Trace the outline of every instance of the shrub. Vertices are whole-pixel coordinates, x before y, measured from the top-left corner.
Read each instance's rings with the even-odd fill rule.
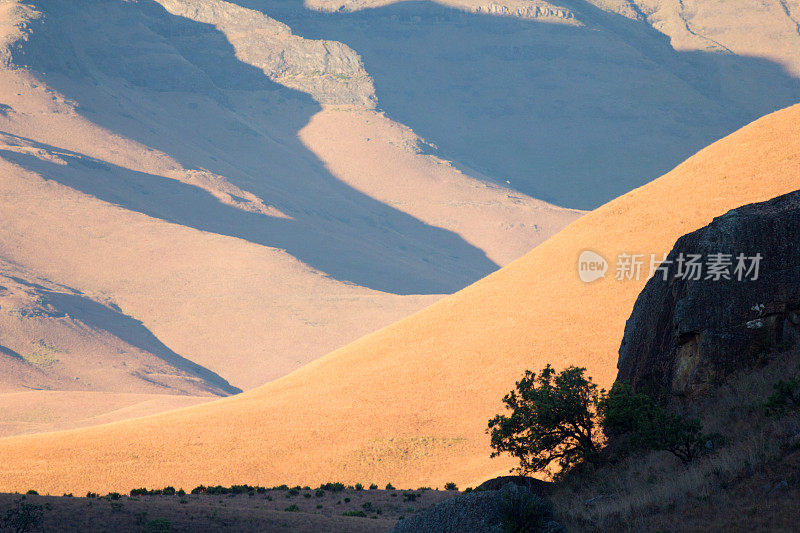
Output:
[[[705,444],[707,437],[703,435],[701,421],[694,419],[689,419],[666,411],[647,395],[633,392],[627,384],[617,384],[603,400],[600,407],[603,429],[608,437],[626,437],[630,446],[635,449],[667,451],[679,458],[685,465],[705,451]]]
[[[472,487],[468,487],[466,488],[465,488],[463,492],[465,493],[469,493],[473,491]]]
[[[419,497],[420,495],[419,493],[405,492],[407,493],[403,493],[403,501],[411,502],[415,502]]]
[[[1,522],[3,526],[12,530],[18,533],[25,533],[40,526],[44,513],[43,506],[27,503],[24,497],[21,499],[14,500],[14,506],[7,511]]]
[[[356,483],[354,488],[355,488],[356,491],[361,491],[365,488],[364,487],[361,483]]]
[[[145,524],[144,531],[147,533],[167,533],[172,531],[172,524],[168,519],[164,518],[157,518]]]
[[[378,489],[378,485],[373,483],[369,486],[369,490],[376,490]]]
[[[317,488],[315,492],[315,496],[319,498],[323,497],[325,495],[325,491],[321,488]]]
[[[526,490],[517,490],[504,493],[501,505],[501,522],[504,533],[531,533],[541,531],[551,515],[550,505]]]
[[[366,518],[367,516],[365,512],[363,511],[348,511],[342,513],[342,516],[359,517]]]
[[[395,490],[395,488],[391,483],[387,483],[386,488],[386,490]]]
[[[800,380],[795,378],[788,381],[780,380],[773,385],[773,392],[764,404],[764,408],[767,414],[771,416],[780,416],[787,413],[789,409],[800,407]]]
[[[32,489],[25,494],[30,495],[39,495],[37,491]]]
[[[120,500],[122,495],[116,492],[112,492],[108,494],[107,493],[106,499],[112,501]]]
[[[207,487],[203,485],[201,485],[197,487],[193,489],[192,488],[191,494],[199,494],[206,493],[207,489]]]
[[[298,512],[301,510],[300,509],[296,504],[292,504],[285,509],[286,512]]]
[[[98,493],[88,492],[86,496],[86,498],[90,498],[89,499],[93,498],[97,498],[98,497]]]
[[[162,490],[162,494],[168,496],[172,496],[176,494],[176,490],[173,486],[168,486]]]
[[[334,483],[327,483],[320,486],[320,488],[327,491],[336,492],[340,492],[345,490],[345,485],[339,482]]]
[[[519,459],[520,465],[516,470],[521,476],[535,472],[546,471],[551,463],[557,462],[563,471],[585,460],[594,460],[598,450],[595,416],[600,400],[604,395],[589,378],[584,377],[585,368],[570,367],[557,374],[549,364],[537,375],[529,370],[503,400],[511,415],[498,415],[490,420],[487,432],[491,434],[492,458],[506,452]]]
[[[445,484],[445,490],[452,491],[457,491],[457,485],[453,482],[449,482]]]

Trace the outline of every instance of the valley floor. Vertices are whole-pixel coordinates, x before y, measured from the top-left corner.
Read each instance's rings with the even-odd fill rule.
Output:
[[[172,495],[83,497],[0,494],[0,517],[4,517],[9,509],[18,509],[19,503],[41,507],[42,521],[33,531],[87,532],[96,531],[114,531],[118,533],[149,531],[164,531],[307,532],[333,531],[342,532],[386,532],[399,520],[459,493],[454,491],[420,490],[361,490],[319,491],[315,489],[273,489],[259,492],[254,491],[237,494],[206,494]]]

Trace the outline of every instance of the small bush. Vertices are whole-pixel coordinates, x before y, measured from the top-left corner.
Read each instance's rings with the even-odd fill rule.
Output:
[[[25,533],[40,526],[44,513],[43,507],[39,505],[34,505],[26,502],[24,497],[21,499],[14,500],[14,506],[8,510],[3,518],[0,522],[4,527],[9,528],[17,533]]]
[[[391,483],[387,483],[386,488],[386,490],[395,490],[395,488]]]
[[[32,489],[25,494],[30,495],[39,495],[37,491]]]
[[[770,416],[778,417],[787,413],[790,409],[794,409],[800,407],[800,380],[795,378],[788,381],[780,380],[773,385],[774,392],[770,395],[764,405],[765,412]]]
[[[636,393],[626,384],[617,384],[601,403],[600,408],[603,429],[608,436],[626,437],[632,448],[664,451],[668,451],[677,457],[686,465],[705,451],[705,444],[708,439],[702,432],[702,425],[699,420],[686,418],[666,411],[647,395]]]
[[[324,497],[325,493],[324,489],[320,488],[317,488],[315,492],[315,496],[318,498]]]
[[[163,489],[162,494],[168,496],[172,496],[176,494],[176,490],[174,487],[170,486]]]
[[[367,514],[363,511],[348,511],[342,513],[342,516],[357,517],[367,518]]]
[[[472,487],[468,487],[466,488],[465,488],[463,492],[465,493],[469,493],[473,491]]]
[[[356,483],[354,488],[355,488],[356,491],[361,491],[365,488],[364,487],[361,483]]]
[[[445,484],[445,490],[452,491],[456,491],[458,490],[457,485],[453,482],[449,482]]]
[[[334,483],[327,483],[320,486],[320,488],[327,491],[336,492],[340,492],[345,490],[345,485],[339,482]]]
[[[410,502],[414,502],[422,495],[418,493],[406,492],[407,493],[403,493],[403,501]]]
[[[300,508],[295,504],[293,504],[284,509],[287,512],[299,512],[300,510]]]
[[[145,533],[167,533],[172,531],[172,523],[168,519],[164,518],[157,518],[153,520],[148,522],[147,522],[144,528]]]
[[[93,498],[98,498],[98,493],[88,492],[86,496],[86,498],[92,499]]]
[[[378,489],[378,485],[373,483],[369,486],[369,490],[376,490]]]

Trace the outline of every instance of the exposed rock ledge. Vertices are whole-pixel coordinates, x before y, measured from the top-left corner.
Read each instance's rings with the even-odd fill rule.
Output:
[[[703,392],[732,372],[757,365],[773,353],[790,349],[800,345],[800,190],[763,203],[744,206],[715,219],[710,225],[680,238],[666,260],[671,262],[668,282],[658,272],[648,283],[638,298],[626,327],[620,350],[618,381],[627,382],[635,389],[662,399],[675,394],[693,395]],[[676,261],[681,254],[702,254],[704,264],[709,256],[717,253],[732,254],[731,279],[707,279],[707,271],[696,281],[676,277]],[[749,258],[761,253],[758,278],[753,280],[753,273],[739,281],[734,273],[739,253]]]

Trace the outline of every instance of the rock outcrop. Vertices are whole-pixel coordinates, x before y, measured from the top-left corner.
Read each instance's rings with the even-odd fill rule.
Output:
[[[679,239],[663,265],[664,271],[657,272],[639,296],[626,326],[620,350],[618,382],[627,382],[636,390],[663,399],[676,394],[690,396],[707,390],[732,372],[757,365],[772,353],[786,350],[800,345],[800,190],[766,202],[744,206],[715,219],[711,224]],[[691,255],[700,256],[701,273],[690,272]]]
[[[549,533],[559,533],[564,531],[560,524],[551,519],[552,509],[548,501],[535,495],[528,489],[509,482],[499,490],[477,491],[460,495],[442,502],[409,518],[402,520],[392,529],[392,533],[416,533],[420,532],[459,533],[467,532],[476,533],[500,533],[504,530],[504,519],[513,521],[514,509],[520,509],[529,504],[539,504],[541,508],[541,526],[536,530]]]
[[[294,35],[288,26],[257,11],[219,0],[205,0],[201,2],[182,0],[158,0],[170,13],[215,26],[227,36],[239,59],[260,69],[272,80],[287,87],[308,93],[321,104],[353,106],[371,108],[375,107],[375,96],[372,80],[365,70],[359,55],[345,44],[335,41],[311,40]]]

